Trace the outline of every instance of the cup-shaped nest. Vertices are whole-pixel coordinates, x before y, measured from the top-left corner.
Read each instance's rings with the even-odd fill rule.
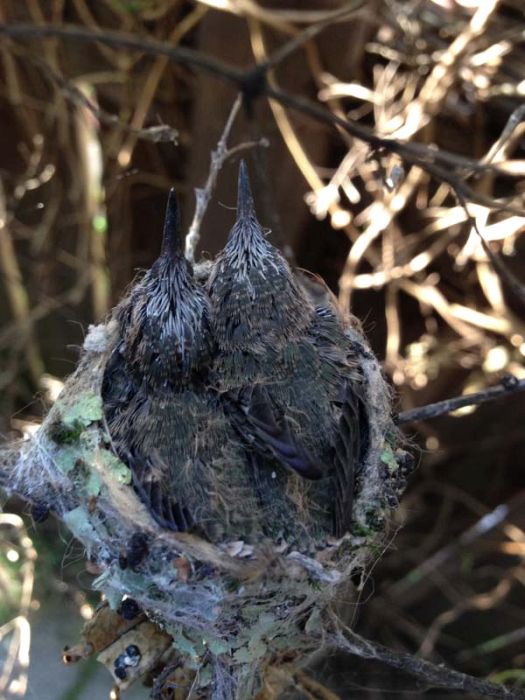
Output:
[[[101,391],[105,367],[119,339],[118,323],[114,319],[91,328],[86,338],[80,362],[34,437],[3,452],[2,484],[6,492],[22,496],[39,511],[48,509],[65,524],[84,547],[92,571],[100,572],[93,586],[103,592],[110,606],[116,610],[127,595],[172,640],[167,646],[162,636],[162,655],[168,646],[184,658],[189,668],[200,669],[195,681],[212,697],[250,697],[260,683],[261,669],[272,654],[288,650],[307,652],[318,647],[323,633],[323,613],[334,606],[343,591],[348,599],[350,578],[358,571],[364,571],[385,536],[386,524],[406,481],[407,459],[397,447],[398,437],[391,418],[391,396],[378,362],[355,323],[346,322],[346,334],[359,361],[368,426],[367,444],[356,472],[352,529],[339,539],[329,534],[306,552],[283,541],[248,541],[239,536],[213,541],[196,533],[168,531],[157,523],[132,487],[132,472],[115,451],[105,421]],[[145,673],[135,654],[126,655],[127,644],[111,666],[117,683],[125,687],[130,677],[119,667],[128,663],[135,676]],[[299,273],[296,278],[312,299],[323,290],[314,282]],[[140,659],[149,658],[145,649],[140,649]],[[205,282],[205,273],[196,276]]]

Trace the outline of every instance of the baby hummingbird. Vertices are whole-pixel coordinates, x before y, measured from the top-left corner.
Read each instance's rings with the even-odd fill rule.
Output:
[[[256,217],[245,162],[240,165],[237,216],[225,247],[212,268],[208,285],[211,304],[212,326],[217,348],[214,360],[214,380],[218,385],[225,408],[254,463],[254,476],[260,501],[273,504],[267,530],[273,538],[280,527],[285,538],[318,537],[335,531],[339,536],[350,528],[354,469],[359,459],[360,445],[358,385],[359,373],[342,326],[334,310],[326,307],[315,307],[281,253],[269,243]]]
[[[160,256],[114,312],[121,337],[106,367],[102,392],[108,428],[118,455],[132,470],[134,487],[160,526],[176,530],[199,529],[215,539],[229,534],[229,527],[238,521],[250,533],[257,524],[257,506],[242,468],[231,470],[230,463],[239,464],[240,445],[214,393],[207,388],[212,349],[209,321],[209,300],[201,285],[195,281],[191,267],[184,257],[179,230],[176,198],[173,189],[169,195]],[[232,490],[246,505],[245,516],[236,518],[230,511],[234,508]]]

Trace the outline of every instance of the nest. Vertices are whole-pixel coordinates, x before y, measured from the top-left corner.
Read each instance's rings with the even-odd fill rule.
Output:
[[[64,522],[84,548],[92,570],[99,572],[93,586],[104,594],[107,604],[99,616],[98,629],[108,630],[107,615],[113,618],[113,639],[94,643],[92,627],[85,634],[80,657],[96,652],[112,672],[118,687],[123,688],[154,669],[156,677],[162,678],[176,654],[177,664],[196,673],[193,684],[197,696],[219,698],[251,698],[261,685],[263,670],[270,657],[291,650],[303,657],[318,647],[324,631],[324,612],[331,610],[353,574],[364,569],[383,542],[390,515],[405,484],[406,459],[403,452],[396,449],[397,433],[392,422],[390,393],[379,364],[356,325],[348,324],[346,332],[360,361],[364,399],[368,408],[368,445],[358,470],[352,532],[339,539],[328,536],[312,551],[302,551],[284,542],[248,543],[242,540],[211,542],[194,534],[172,532],[158,526],[131,486],[131,470],[117,457],[105,422],[101,391],[104,369],[118,338],[117,324],[111,317],[106,324],[91,327],[85,341],[80,362],[36,434],[28,441],[10,448],[3,456],[3,486],[8,493],[24,497],[39,513],[48,509]],[[137,606],[133,624],[122,623],[122,601],[128,599]]]

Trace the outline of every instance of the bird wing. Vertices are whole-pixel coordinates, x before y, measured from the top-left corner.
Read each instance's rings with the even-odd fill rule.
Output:
[[[133,488],[158,524],[170,530],[181,531],[189,529],[193,523],[187,509],[182,506],[173,495],[169,475],[169,469],[160,456],[140,442],[140,432],[136,426],[142,424],[140,413],[147,409],[147,398],[134,378],[118,346],[109,358],[105,371],[102,387],[102,394],[105,415],[110,435],[117,455],[131,470]],[[143,426],[142,433],[146,432]]]
[[[162,527],[175,531],[186,531],[195,524],[188,510],[174,496],[167,476],[168,470],[157,454],[146,457],[137,450],[132,452],[128,451],[125,456],[125,461],[131,470],[133,487],[157,523]]]
[[[102,397],[104,405],[105,416],[110,424],[113,420],[114,416],[125,408],[138,390],[138,386],[128,367],[123,358],[120,346],[118,344],[113,350],[109,358],[105,368],[102,384]]]
[[[264,457],[272,456],[284,466],[291,469],[306,479],[315,480],[325,476],[326,470],[322,464],[307,452],[295,436],[285,417],[279,419],[276,408],[267,391],[263,386],[257,384],[224,394],[226,411],[230,418],[233,426],[245,444],[251,448],[262,453]]]
[[[324,375],[331,386],[332,397],[332,405],[338,418],[333,443],[334,452],[332,473],[334,480],[334,534],[340,537],[351,530],[353,503],[356,479],[365,457],[369,442],[369,425],[359,360],[359,355],[364,351],[353,342],[356,333],[353,329],[351,319],[341,317],[335,301],[330,298],[331,293],[318,284],[319,298],[323,292],[322,303],[316,307],[315,321],[311,329],[312,337],[324,370]],[[311,284],[313,280],[306,280]]]
[[[348,381],[344,387],[338,429],[335,441],[334,466],[335,496],[334,530],[337,537],[341,537],[351,530],[353,501],[356,475],[366,446],[368,431],[365,405],[358,384]]]

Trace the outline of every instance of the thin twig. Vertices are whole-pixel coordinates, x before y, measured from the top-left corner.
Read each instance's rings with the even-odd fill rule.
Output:
[[[235,100],[216,148],[212,155],[207,181],[204,187],[195,189],[196,205],[194,216],[185,240],[185,255],[190,262],[194,262],[196,248],[200,238],[200,229],[220,171],[226,160],[233,155],[241,151],[254,146],[261,145],[261,143],[250,142],[238,145],[229,150],[227,144],[231,130],[242,103],[242,98],[240,94]]]
[[[488,164],[493,162],[497,154],[501,152],[503,148],[509,141],[519,125],[525,120],[525,105],[521,105],[512,112],[505,125],[498,139],[493,144],[483,160],[484,162]]]
[[[365,5],[363,0],[353,0],[341,8],[324,19],[308,27],[280,47],[266,60],[260,66],[265,72],[279,64],[296,50],[315,37],[326,28],[332,26],[336,21],[347,20]]]
[[[67,80],[51,69],[48,65],[41,61],[34,61],[53,82],[58,85],[67,99],[76,106],[88,109],[98,122],[117,128],[132,135],[136,138],[151,141],[155,143],[161,143],[170,142],[176,144],[178,140],[178,131],[168,125],[162,124],[154,126],[142,128],[137,128],[123,122],[115,115],[109,113],[99,107],[93,102],[73,83]]]
[[[338,649],[359,657],[380,662],[422,680],[427,686],[458,690],[477,695],[482,697],[506,700],[525,700],[525,694],[519,691],[456,671],[443,666],[439,666],[410,654],[394,651],[382,645],[366,639],[345,627],[343,632],[339,631],[328,639],[330,645]]]
[[[195,252],[200,239],[200,231],[205,214],[215,187],[218,175],[225,162],[234,156],[253,148],[268,146],[268,142],[265,138],[258,141],[247,141],[230,148],[226,148],[226,140],[232,125],[228,121],[215,151],[212,153],[209,174],[204,188],[195,188],[196,207],[193,219],[185,239],[185,253],[187,260],[193,263],[195,259]],[[231,118],[233,111],[233,107],[230,116]]]
[[[420,167],[439,181],[445,182],[469,200],[485,206],[523,216],[523,209],[514,206],[503,200],[496,200],[474,191],[453,172],[441,166],[460,168],[471,168],[477,172],[481,171],[499,173],[499,169],[496,165],[484,164],[436,148],[432,148],[420,143],[405,142],[394,139],[377,136],[372,130],[351,120],[339,117],[306,98],[265,86],[262,90],[267,97],[274,99],[289,108],[309,116],[319,122],[331,126],[338,126],[356,138],[367,143],[374,150],[396,153],[407,162]]]
[[[512,291],[516,297],[525,305],[525,287],[511,271],[507,267],[499,255],[493,251],[479,229],[476,219],[472,217],[468,209],[468,203],[462,193],[455,191],[461,205],[465,211],[468,221],[473,228],[480,240],[483,250],[491,262],[495,272],[506,287]]]
[[[426,420],[450,413],[460,408],[467,406],[479,405],[491,401],[525,390],[525,379],[519,380],[512,375],[507,375],[503,381],[499,384],[484,390],[434,403],[421,407],[405,411],[398,415],[396,421],[398,425]]]
[[[277,101],[270,99],[269,104],[274,116],[276,124],[287,148],[306,181],[313,191],[319,191],[323,189],[324,185],[321,179],[303,147],[285,110]],[[251,19],[248,24],[250,32],[252,50],[257,61],[262,65],[268,66],[272,65],[272,58],[267,58],[263,37],[260,24],[257,20]],[[268,85],[272,88],[278,88],[273,73],[269,72],[267,76]]]
[[[164,56],[159,56],[155,60],[142,85],[140,97],[133,109],[133,114],[130,120],[131,129],[141,131],[144,127],[144,123],[165,70],[169,65],[169,59]],[[199,5],[176,24],[168,39],[173,46],[179,45],[184,37],[201,21],[208,11],[206,7]],[[126,137],[118,151],[117,162],[123,170],[129,166],[138,136],[132,132]],[[177,140],[177,132],[175,131],[173,142]],[[147,133],[151,129],[145,129]]]

